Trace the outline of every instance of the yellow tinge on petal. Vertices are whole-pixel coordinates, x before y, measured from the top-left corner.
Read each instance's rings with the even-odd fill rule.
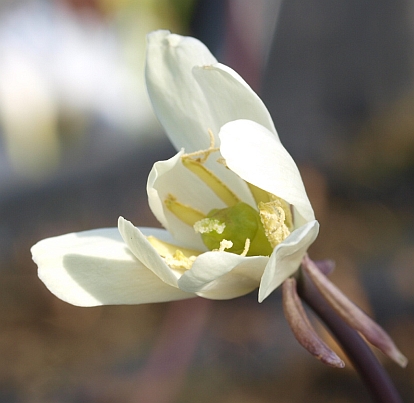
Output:
[[[257,205],[261,202],[265,203],[271,201],[271,197],[272,195],[264,190],[248,182],[246,182],[253,197]]]

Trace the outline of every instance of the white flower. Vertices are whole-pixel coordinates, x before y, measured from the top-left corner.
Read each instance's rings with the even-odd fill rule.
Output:
[[[227,299],[241,296],[259,287],[259,302],[264,299],[287,278],[297,270],[309,246],[317,236],[319,228],[296,165],[280,142],[269,113],[260,99],[236,72],[228,67],[218,63],[205,46],[196,39],[172,34],[166,31],[155,31],[148,36],[146,75],[147,88],[156,113],[172,142],[180,151],[169,160],[157,162],[149,175],[147,187],[149,204],[155,216],[166,230],[147,228],[138,229],[120,216],[118,229],[101,229],[65,235],[40,241],[32,249],[33,258],[39,268],[39,277],[56,296],[72,304],[83,306],[110,304],[135,304],[183,299],[198,296],[213,299]]]

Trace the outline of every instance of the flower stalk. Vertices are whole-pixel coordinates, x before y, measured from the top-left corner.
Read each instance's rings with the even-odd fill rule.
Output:
[[[300,299],[297,293],[296,278],[290,278],[284,281],[282,288],[283,294],[283,305],[285,316],[296,338],[301,345],[313,355],[327,365],[338,368],[343,368],[345,364],[323,341],[317,334],[310,322],[305,312]]]
[[[362,337],[342,319],[331,305],[318,289],[314,281],[314,277],[310,276],[307,270],[301,270],[301,274],[298,279],[297,290],[299,296],[320,318],[330,330],[350,360],[366,386],[375,402],[380,403],[403,403],[402,399],[387,373]]]
[[[303,269],[309,276],[319,291],[335,311],[349,326],[362,334],[369,342],[402,367],[406,366],[408,361],[406,357],[401,353],[389,335],[374,321],[343,294],[319,269],[314,262],[310,259],[308,255],[305,255],[302,264]]]

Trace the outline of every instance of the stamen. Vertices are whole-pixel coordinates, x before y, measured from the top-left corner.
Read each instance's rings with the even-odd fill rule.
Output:
[[[280,198],[276,199],[267,203],[260,202],[258,206],[259,210],[260,218],[264,228],[265,234],[272,248],[274,248],[290,235],[290,232],[288,228],[285,223],[286,217],[285,211],[281,206]]]
[[[211,171],[203,165],[198,160],[194,160],[185,156],[181,156],[183,165],[196,175],[228,206],[232,206],[241,201],[219,178]]]
[[[178,270],[182,271],[183,269],[185,271],[190,269],[196,258],[196,256],[194,256],[186,257],[180,250],[176,250],[174,254],[173,255],[169,255],[164,258],[167,265],[171,267],[171,269]]]
[[[189,270],[196,259],[197,256],[202,253],[198,251],[181,247],[177,250],[177,246],[161,240],[153,236],[148,236],[147,239],[150,243],[171,269],[182,271]]]
[[[246,182],[258,206],[260,202],[266,203],[275,202],[277,206],[282,208],[285,214],[285,218],[284,222],[287,227],[290,231],[293,229],[293,219],[290,204],[284,200],[250,183]]]
[[[202,157],[200,158],[195,158],[198,162],[203,163],[205,163],[209,156],[213,153],[219,151],[219,147],[214,147],[215,143],[215,140],[214,135],[211,129],[208,129],[208,133],[210,137],[210,143],[209,148],[205,150],[201,150],[186,154],[183,155],[182,158],[187,158]]]
[[[293,217],[291,207],[291,205],[281,198],[278,197],[272,194],[270,194],[271,198],[271,201],[274,202],[280,203],[280,206],[283,210],[285,214],[285,218],[284,222],[288,229],[291,231],[293,230]]]
[[[233,247],[233,242],[225,239],[223,239],[220,243],[219,249],[216,251],[222,252]]]
[[[249,252],[250,244],[251,243],[249,238],[246,238],[244,249],[240,256],[244,257],[247,256],[248,250]]]
[[[167,208],[178,218],[186,224],[193,226],[197,222],[207,217],[200,211],[192,207],[179,202],[176,200],[175,196],[169,194],[164,202]]]
[[[219,249],[215,249],[212,251],[217,251],[222,252],[226,250],[227,249],[231,249],[233,246],[233,242],[229,240],[223,239],[220,243]],[[250,240],[251,239],[247,238],[245,244],[243,252],[239,255],[243,257],[244,257],[247,255],[250,245]]]
[[[217,196],[228,206],[232,206],[241,201],[214,173],[203,165],[212,153],[219,151],[219,148],[215,147],[215,139],[212,131],[208,128],[208,132],[210,137],[210,147],[206,150],[202,150],[187,154],[182,155],[181,159],[184,166],[200,178],[206,185],[210,187]]]

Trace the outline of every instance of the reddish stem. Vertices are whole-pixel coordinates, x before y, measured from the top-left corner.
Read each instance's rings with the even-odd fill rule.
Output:
[[[346,354],[361,377],[375,402],[380,403],[404,403],[387,373],[364,340],[359,335],[356,331],[351,328],[340,318],[323,297],[307,274],[302,271],[297,287],[298,294],[320,318],[330,330],[339,343]]]

